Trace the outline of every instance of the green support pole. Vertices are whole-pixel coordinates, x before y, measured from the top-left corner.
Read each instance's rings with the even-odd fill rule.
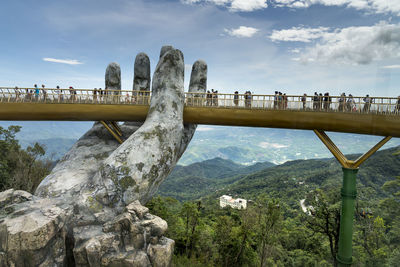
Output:
[[[352,241],[353,229],[354,211],[356,195],[357,195],[356,188],[356,175],[358,171],[358,167],[357,169],[342,168],[343,172],[343,186],[341,190],[342,201],[341,210],[340,224],[339,241],[339,246],[338,250],[337,259],[339,266],[351,266],[352,262]]]

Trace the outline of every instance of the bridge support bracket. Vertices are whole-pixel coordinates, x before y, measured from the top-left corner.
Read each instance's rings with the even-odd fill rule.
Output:
[[[314,130],[315,133],[326,146],[343,167],[343,182],[341,192],[342,201],[341,208],[339,238],[337,260],[339,266],[352,266],[352,241],[353,229],[354,211],[355,201],[357,193],[356,188],[356,176],[358,171],[358,167],[366,160],[370,157],[380,148],[391,139],[391,135],[384,138],[367,152],[354,161],[348,160],[330,138],[326,134],[323,130]]]
[[[112,122],[100,121],[100,122],[112,135],[121,145],[123,142],[121,138],[122,136],[122,131],[116,122]]]

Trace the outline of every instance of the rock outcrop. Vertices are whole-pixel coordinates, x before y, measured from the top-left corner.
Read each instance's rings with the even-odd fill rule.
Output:
[[[11,189],[0,193],[0,266],[169,266],[173,253],[174,241],[163,236],[167,229],[167,223],[159,217],[150,214],[147,208],[143,206],[154,194],[182,155],[194,133],[196,125],[183,125],[184,87],[184,62],[182,53],[170,46],[161,48],[160,59],[153,77],[151,102],[146,122],[126,122],[120,126],[126,139],[121,145],[97,122],[67,153],[38,187],[34,195],[21,191]],[[146,83],[150,83],[150,62],[144,53],[140,53],[135,60],[135,76],[134,88],[145,88]],[[189,91],[195,93],[204,93],[206,89],[207,65],[202,61],[197,61],[193,66]],[[121,77],[119,65],[111,62],[106,71],[106,89],[121,90]],[[198,101],[204,94],[195,94]]]

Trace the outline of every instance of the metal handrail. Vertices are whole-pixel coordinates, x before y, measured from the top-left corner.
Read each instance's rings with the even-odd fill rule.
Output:
[[[400,98],[390,97],[370,97],[369,103],[365,103],[365,97],[333,96],[318,96],[317,101],[313,101],[316,96],[289,95],[280,97],[275,95],[262,95],[256,94],[252,95],[242,94],[208,93],[197,93],[185,92],[185,105],[193,107],[221,108],[244,109],[286,110],[329,112],[368,113],[392,115],[400,115]],[[105,89],[101,90],[87,89],[65,89],[49,88],[39,89],[38,95],[35,88],[22,88],[0,87],[0,102],[14,102],[74,104],[74,103],[95,104],[140,105],[149,105],[151,98],[151,91],[116,90]]]

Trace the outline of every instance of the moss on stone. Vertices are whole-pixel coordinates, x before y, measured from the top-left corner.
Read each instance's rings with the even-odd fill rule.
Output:
[[[128,189],[129,187],[133,186],[137,185],[136,184],[135,180],[131,177],[130,176],[126,176],[120,179],[119,183],[121,187],[124,191]]]
[[[102,204],[95,199],[91,196],[89,196],[88,195],[87,200],[89,204],[88,206],[91,211],[95,212],[99,212],[101,211],[103,207]]]
[[[139,171],[142,172],[143,166],[144,168],[144,163],[140,162],[142,163],[137,163],[136,166]]]

